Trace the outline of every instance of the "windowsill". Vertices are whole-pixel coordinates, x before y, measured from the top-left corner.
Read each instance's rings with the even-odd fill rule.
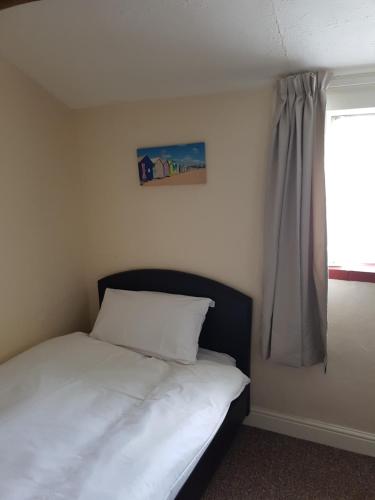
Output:
[[[354,265],[350,266],[329,266],[328,273],[330,279],[362,282],[375,283],[375,264],[365,264],[356,266]]]

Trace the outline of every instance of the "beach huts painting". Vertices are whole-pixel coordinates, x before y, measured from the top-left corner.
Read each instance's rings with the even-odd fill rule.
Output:
[[[144,186],[178,185],[189,184],[201,184],[206,182],[205,142],[181,144],[166,146],[142,148],[137,149],[138,168],[140,184]]]

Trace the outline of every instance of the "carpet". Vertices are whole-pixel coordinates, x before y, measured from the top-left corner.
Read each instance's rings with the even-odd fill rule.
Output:
[[[365,456],[310,442],[246,426],[242,426],[231,447],[212,479],[202,499],[207,500],[375,500],[375,458]]]

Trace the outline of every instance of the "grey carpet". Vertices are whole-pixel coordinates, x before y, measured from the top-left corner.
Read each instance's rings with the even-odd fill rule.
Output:
[[[364,456],[258,429],[242,426],[234,442],[212,480],[204,496],[204,500],[375,500],[375,458]]]

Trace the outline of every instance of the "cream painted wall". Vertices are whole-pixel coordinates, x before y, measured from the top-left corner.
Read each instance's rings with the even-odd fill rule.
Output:
[[[267,145],[269,138],[272,97],[271,89],[265,88],[253,92],[116,105],[76,112],[75,123],[79,148],[79,162],[83,179],[87,237],[86,268],[92,320],[97,313],[96,279],[109,273],[135,267],[164,267],[196,272],[222,281],[251,295],[255,301],[255,318],[253,348],[253,405],[299,417],[307,417],[375,433],[374,381],[375,339],[375,289],[374,285],[330,281],[329,326],[329,356],[328,371],[325,375],[321,366],[303,369],[290,368],[262,361],[259,354],[259,315],[261,295],[264,182]],[[138,185],[135,151],[136,147],[199,140],[206,140],[208,172],[207,185],[149,188],[143,188]]]
[[[73,152],[73,138],[70,131],[70,115],[67,109],[12,66],[0,61],[0,252],[1,272],[0,295],[0,361],[4,360],[16,353],[50,336],[69,332],[87,326],[87,301],[81,266],[82,252],[82,241],[77,221],[79,217],[77,174],[74,170]]]
[[[87,213],[88,243],[87,263],[92,317],[97,313],[96,278],[111,272],[140,266],[173,268],[192,271],[221,280],[251,294],[258,301],[260,297],[262,256],[262,216],[265,149],[268,137],[270,110],[270,89],[258,92],[131,103],[76,112],[76,127],[81,154],[80,159]],[[205,140],[208,169],[208,181],[206,185],[148,188],[139,186],[136,156],[136,148],[140,146],[174,143]]]
[[[284,414],[313,419],[359,430],[375,434],[375,284],[329,280],[328,329],[328,361],[327,374],[323,373],[321,365],[302,369],[293,369],[262,361],[256,356],[254,371],[254,400],[257,406]]]

